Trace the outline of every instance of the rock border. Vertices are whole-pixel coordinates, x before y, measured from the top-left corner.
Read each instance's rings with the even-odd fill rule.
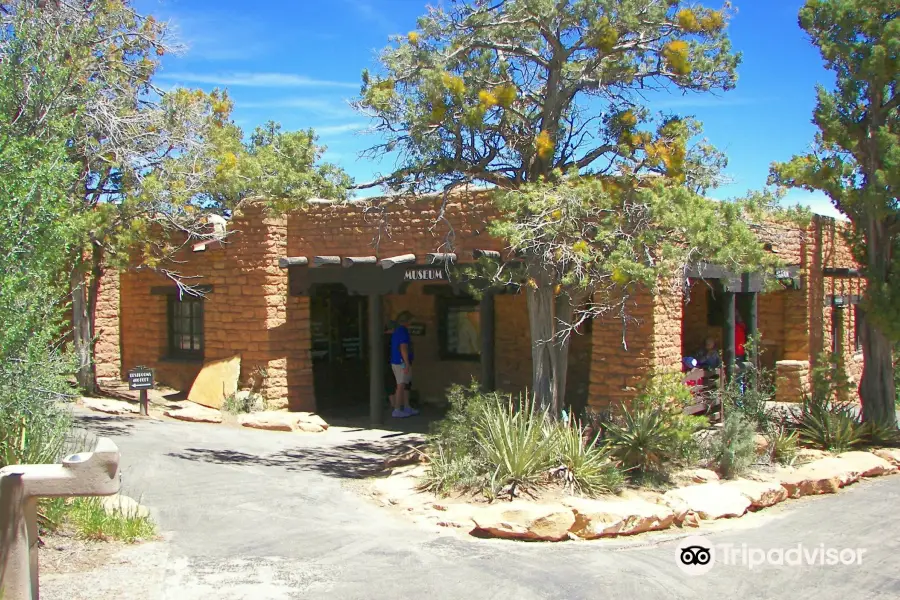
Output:
[[[595,499],[573,498],[544,503],[517,500],[480,506],[464,503],[433,501],[424,509],[437,513],[421,517],[426,524],[465,530],[470,536],[532,541],[585,540],[626,536],[678,527],[699,527],[705,521],[741,517],[776,505],[788,499],[836,492],[863,479],[900,473],[900,449],[879,448],[871,451],[851,451],[818,459],[797,467],[780,467],[771,473],[752,473],[752,478],[698,483],[670,490],[663,494],[654,493],[621,495]],[[415,510],[413,504],[422,498],[416,486],[426,466],[419,465],[396,469],[389,477],[376,480],[374,495],[386,506],[397,506],[411,512]]]

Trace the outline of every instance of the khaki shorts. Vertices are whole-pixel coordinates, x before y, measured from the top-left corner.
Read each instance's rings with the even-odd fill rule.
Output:
[[[405,373],[404,370],[404,365],[400,364],[391,364],[392,368],[395,379],[398,385],[405,385],[411,382],[412,374],[411,366]]]

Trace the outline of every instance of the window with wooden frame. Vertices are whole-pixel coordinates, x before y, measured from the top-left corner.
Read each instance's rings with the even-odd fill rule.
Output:
[[[481,350],[481,331],[479,302],[473,298],[450,297],[440,297],[436,297],[438,322],[439,355],[442,360],[480,360]]]
[[[204,347],[204,306],[202,297],[175,294],[167,296],[168,306],[168,353],[170,357],[202,360]]]

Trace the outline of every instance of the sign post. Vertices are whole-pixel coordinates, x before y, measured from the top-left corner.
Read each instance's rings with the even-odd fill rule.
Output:
[[[148,405],[148,390],[154,388],[154,374],[153,369],[141,366],[138,366],[128,372],[129,390],[136,390],[140,391],[140,414],[143,416],[149,416]]]

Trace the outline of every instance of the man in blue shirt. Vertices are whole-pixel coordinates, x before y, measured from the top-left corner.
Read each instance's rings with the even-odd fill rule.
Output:
[[[391,404],[393,408],[392,417],[397,418],[405,418],[419,413],[409,405],[409,396],[407,387],[412,381],[412,364],[414,357],[410,333],[408,327],[413,315],[407,311],[403,311],[396,317],[396,326],[391,336],[390,351],[390,360],[393,373],[397,384],[395,393],[391,398]]]

